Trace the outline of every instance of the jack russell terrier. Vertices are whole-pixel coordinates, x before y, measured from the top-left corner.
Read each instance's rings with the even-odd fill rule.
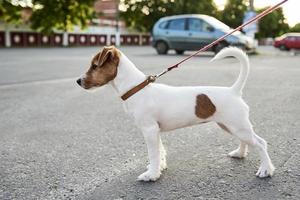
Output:
[[[255,133],[249,119],[249,108],[242,98],[242,92],[248,76],[249,70],[249,61],[247,55],[240,49],[231,47],[223,49],[212,60],[220,59],[225,57],[232,56],[239,60],[241,67],[239,76],[235,83],[230,87],[209,87],[205,86],[189,87],[176,87],[154,83],[147,81],[147,77],[119,50],[112,46],[106,47],[95,55],[88,70],[77,82],[84,89],[90,89],[102,86],[109,83],[124,101],[124,108],[134,118],[135,122],[142,132],[147,145],[149,160],[149,164],[146,171],[139,176],[137,180],[146,181],[156,181],[160,176],[162,171],[167,168],[166,159],[166,152],[161,140],[160,133],[184,127],[207,122],[214,121],[223,129],[227,132],[237,137],[240,141],[239,147],[235,150],[229,153],[229,157],[240,158],[245,158],[248,152],[248,144],[258,150],[261,162],[256,175],[261,178],[265,177],[272,176],[275,169],[268,154],[266,141]],[[131,92],[139,85],[146,82],[148,82],[141,87],[137,91]],[[129,96],[124,97],[124,93]],[[132,94],[128,95],[129,90]]]

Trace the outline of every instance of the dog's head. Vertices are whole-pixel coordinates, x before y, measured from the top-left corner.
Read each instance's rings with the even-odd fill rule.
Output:
[[[120,52],[113,46],[108,46],[110,47],[105,47],[98,53],[94,56],[92,60],[89,68],[87,72],[80,78],[77,81],[78,84],[85,89],[89,89],[99,87],[104,85],[115,78],[117,74],[117,69],[119,64],[120,56]]]

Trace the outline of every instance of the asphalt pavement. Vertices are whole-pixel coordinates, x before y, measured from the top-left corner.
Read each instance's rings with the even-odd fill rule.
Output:
[[[75,81],[87,68],[93,55],[98,51],[99,48],[38,48],[0,49],[0,200],[17,199],[143,199],[211,199],[300,199],[300,71],[300,55],[277,51],[270,47],[260,48],[260,54],[250,56],[251,70],[244,92],[244,98],[250,107],[250,115],[255,131],[267,141],[269,154],[276,168],[275,174],[272,178],[260,179],[254,176],[259,164],[257,152],[251,149],[248,158],[240,160],[227,157],[227,153],[236,148],[238,144],[237,140],[212,123],[175,130],[162,136],[167,152],[168,168],[157,182],[144,183],[136,180],[138,175],[145,171],[147,163],[147,152],[142,134],[123,110],[122,102],[108,85],[94,92],[87,92],[76,85]],[[235,80],[239,72],[239,63],[231,58],[216,62],[208,63],[214,54],[206,53],[192,59],[162,78],[158,82],[173,85],[211,85],[230,86]],[[154,74],[188,55],[178,56],[173,53],[159,57],[151,47],[121,47],[122,51],[146,74]]]

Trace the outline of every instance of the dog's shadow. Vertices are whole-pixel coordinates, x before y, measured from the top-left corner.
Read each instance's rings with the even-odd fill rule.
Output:
[[[94,199],[189,199],[198,198],[207,199],[216,198],[235,199],[238,195],[247,199],[251,199],[253,194],[259,195],[263,192],[270,194],[276,191],[280,190],[280,180],[278,180],[276,176],[271,178],[260,179],[255,176],[253,164],[247,159],[241,159],[243,160],[228,158],[228,157],[221,160],[227,160],[227,164],[223,166],[214,166],[212,162],[207,166],[198,161],[199,165],[194,163],[190,164],[184,161],[178,164],[170,163],[169,169],[165,170],[159,180],[155,182],[143,182],[136,179],[139,174],[143,172],[143,169],[137,169],[121,175],[107,182],[100,187],[96,188],[89,198]],[[276,195],[281,194],[277,192]]]

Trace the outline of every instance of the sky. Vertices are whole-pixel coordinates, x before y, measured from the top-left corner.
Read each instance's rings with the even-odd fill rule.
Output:
[[[290,26],[294,26],[295,24],[300,23],[300,0],[288,0],[287,2],[282,5],[284,14]],[[254,0],[254,4],[255,8],[262,8],[268,6],[274,5],[278,3],[283,0]],[[217,5],[219,8],[223,8],[226,2],[226,0],[214,0]]]

